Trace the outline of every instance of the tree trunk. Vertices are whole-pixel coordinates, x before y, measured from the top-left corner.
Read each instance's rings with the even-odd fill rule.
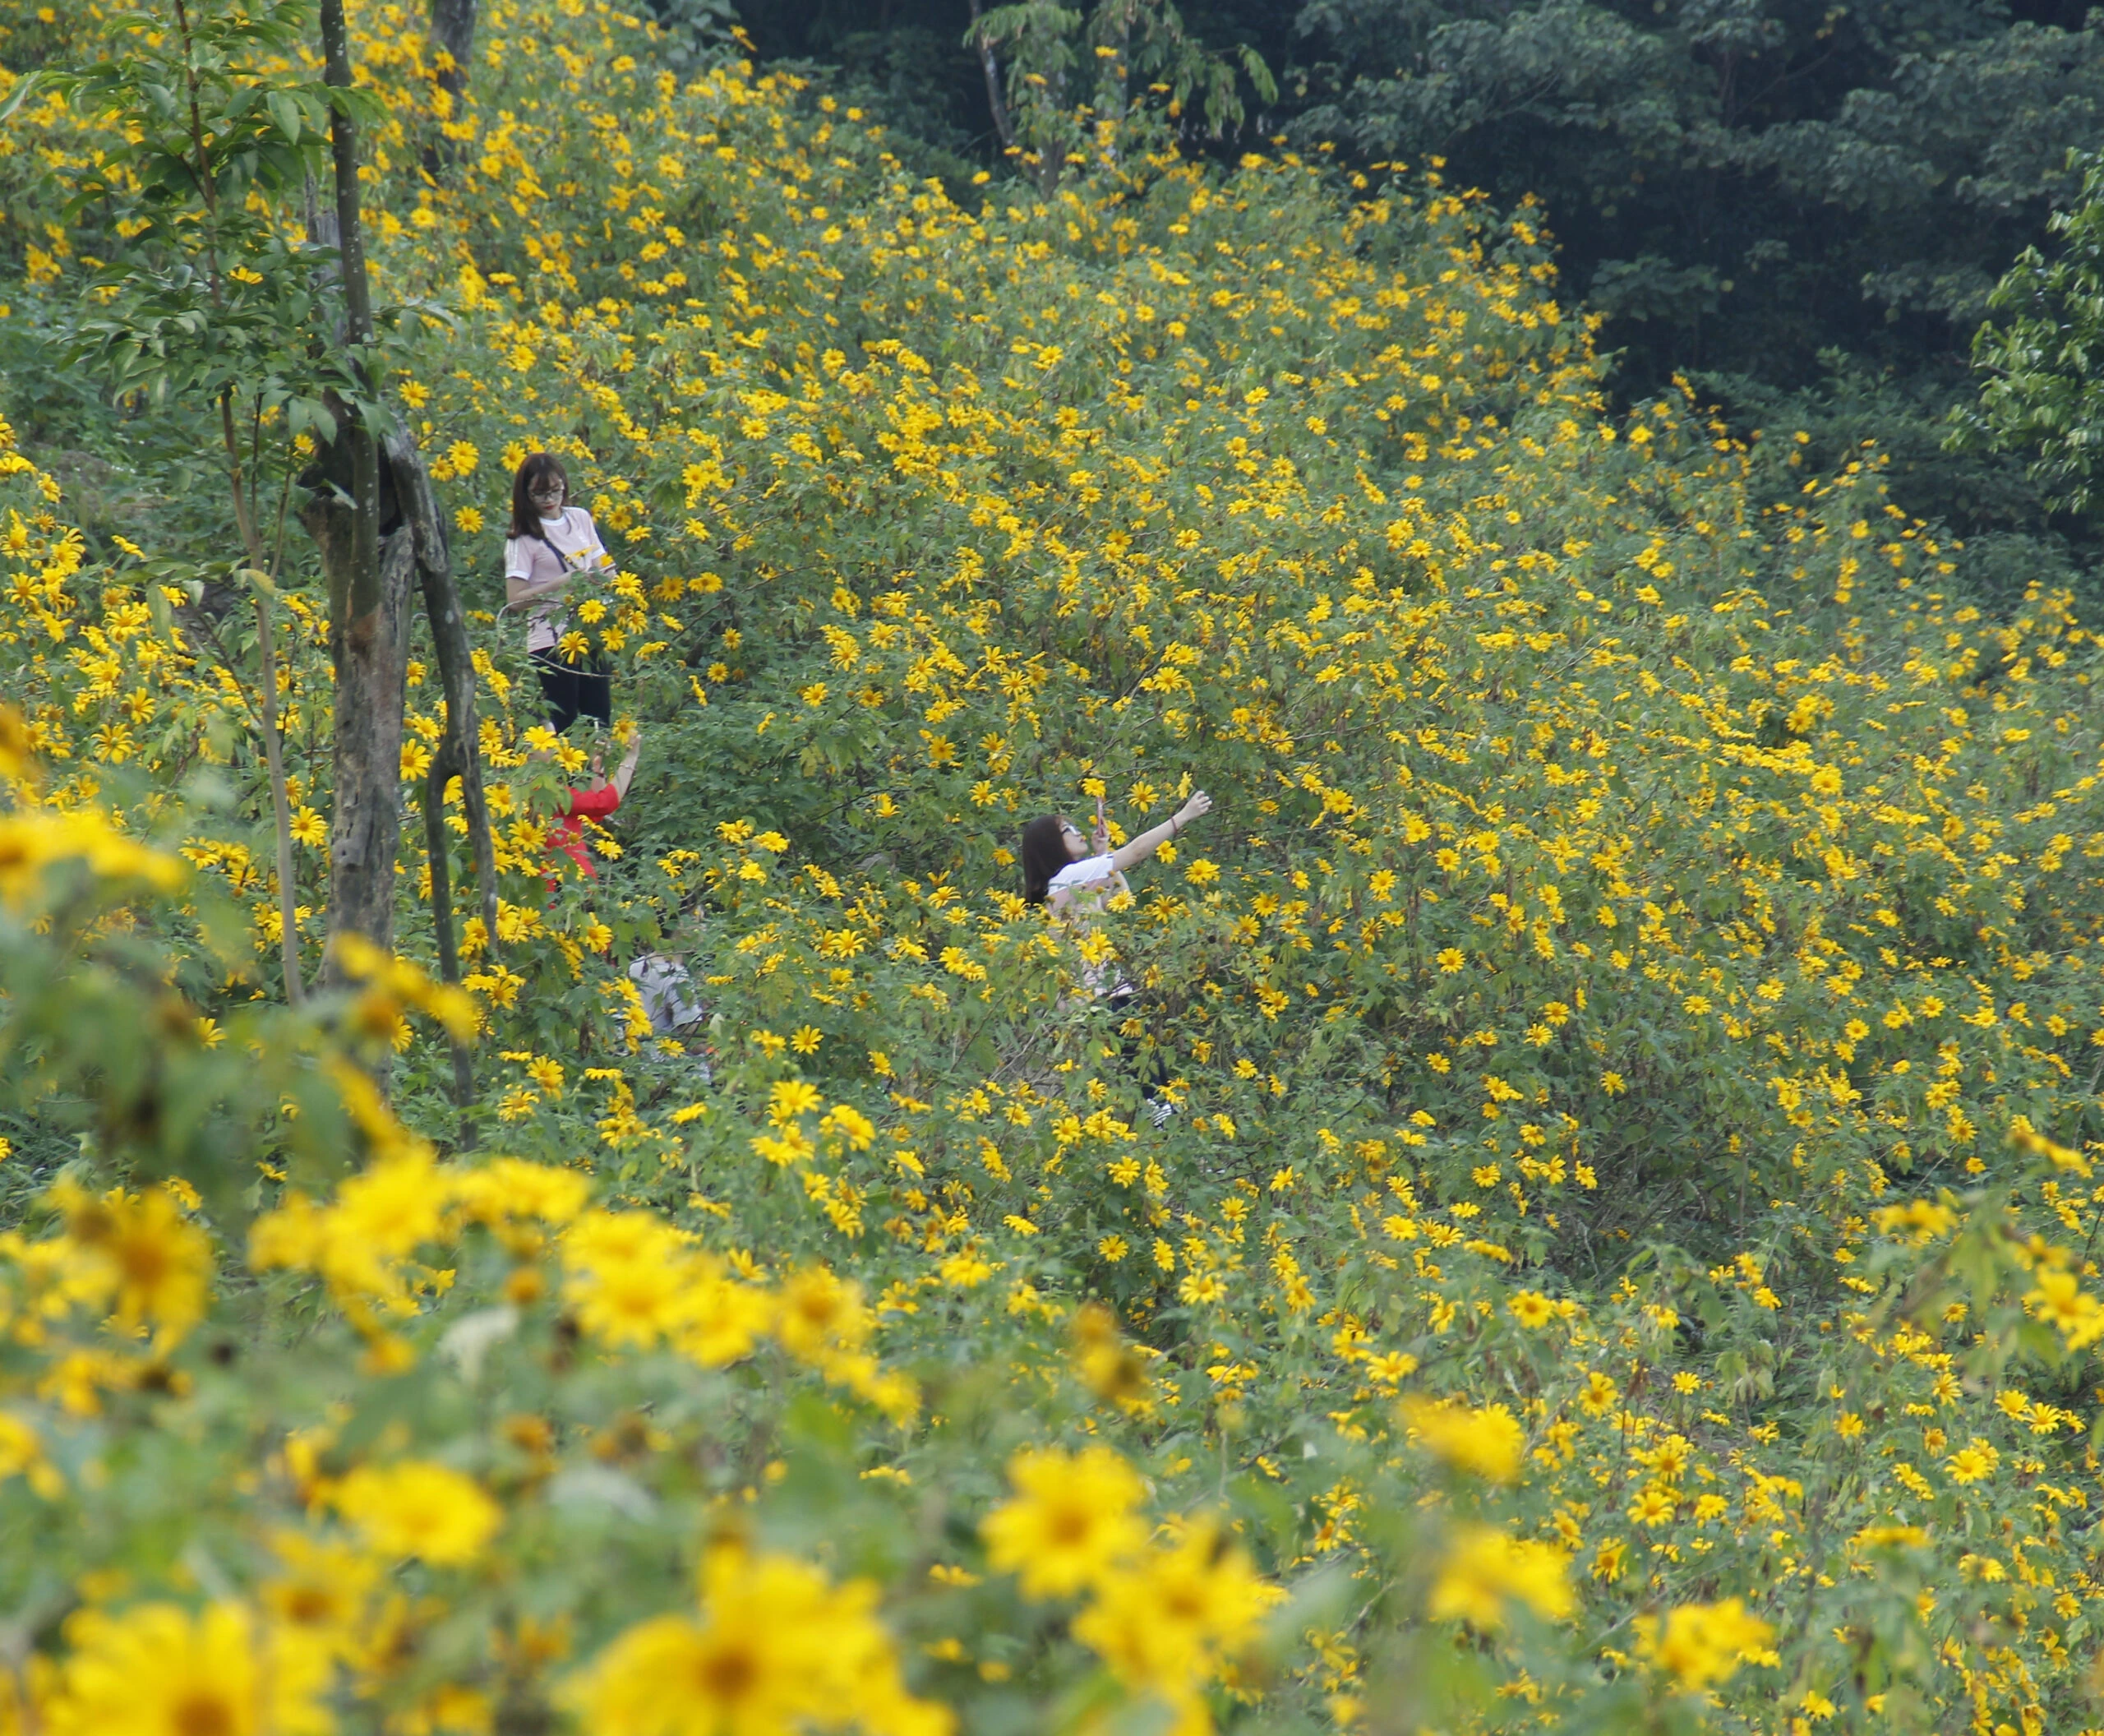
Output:
[[[430,897],[442,981],[456,985],[459,979],[459,962],[453,923],[449,840],[444,819],[444,792],[460,769],[454,742],[450,731],[435,755],[422,791],[422,806],[430,879]],[[472,1059],[467,1044],[456,1040],[450,1042],[455,1104],[464,1111],[474,1098],[474,1083]],[[472,1143],[473,1129],[463,1116],[462,1145]]]
[[[453,65],[438,69],[437,82],[457,101],[467,88],[477,21],[478,0],[431,0],[431,32],[437,46],[443,49]]]
[[[450,556],[450,538],[420,451],[408,432],[399,429],[388,437],[385,448],[396,501],[415,539],[418,567],[446,706],[446,736],[454,758],[454,774],[462,778],[464,806],[478,878],[478,902],[488,947],[495,950],[498,892],[488,810],[482,778],[475,672]]]
[[[1132,0],[1122,0],[1122,3],[1099,9],[1093,23],[1100,43],[1113,51],[1108,63],[1103,67],[1097,105],[1099,114],[1111,122],[1110,155],[1114,164],[1123,157],[1125,127],[1130,111],[1129,85],[1132,30],[1137,9]]]
[[[233,415],[231,388],[223,389],[219,403],[233,506],[249,564],[247,578],[255,598],[261,672],[256,717],[263,741],[273,805],[281,930],[280,951],[288,1005],[298,1009],[304,1002],[304,987],[300,963],[289,795],[277,720],[276,664],[271,612],[275,601],[275,563],[264,549],[253,492],[255,482],[245,464]],[[233,676],[232,665],[222,656],[223,667]]]
[[[450,63],[437,67],[434,81],[446,99],[437,106],[445,120],[457,122],[468,84],[478,12],[478,0],[431,0],[431,40]],[[436,176],[453,160],[454,151],[449,142],[435,142],[425,153],[425,169]]]
[[[454,927],[449,840],[444,820],[444,795],[454,776],[460,779],[487,944],[494,952],[496,934],[497,888],[487,807],[482,781],[472,654],[454,583],[445,525],[419,450],[406,430],[390,435],[385,446],[394,496],[413,542],[446,707],[446,728],[426,780],[422,800],[434,930],[442,981],[459,981],[459,955]],[[472,1061],[466,1045],[452,1044],[455,1101],[464,1110],[475,1092]],[[472,1129],[464,1127],[463,1143],[472,1138]]]
[[[350,930],[391,951],[400,819],[400,762],[405,702],[409,592],[417,566],[413,533],[404,525],[386,538],[377,563],[376,604],[362,613],[332,615],[330,647],[335,671],[334,781],[330,852],[330,938]],[[302,515],[319,545],[333,592],[356,547],[353,510],[339,498],[320,495]],[[326,978],[333,986],[342,981],[331,950]]]
[[[994,49],[985,36],[980,0],[968,0],[973,29],[973,44],[980,61],[987,93],[991,116],[1004,151],[1013,151],[1016,144],[1012,122],[1003,95],[1000,68]]]
[[[280,951],[288,1005],[297,1009],[304,1004],[304,990],[300,959],[289,794],[277,716],[277,670],[272,616],[275,593],[256,581],[268,575],[251,571],[250,577],[256,611],[261,671],[259,713],[273,801],[281,929]]]
[[[380,549],[380,464],[376,441],[360,406],[331,394],[338,435],[323,460],[331,482],[301,513],[321,549],[330,598],[330,639],[336,682],[329,939],[348,930],[391,949],[399,814],[399,751],[405,696],[407,589],[415,568],[413,536],[400,529]],[[367,389],[362,355],[374,335],[360,210],[358,127],[354,116],[340,104],[331,111],[331,136],[337,245],[344,312],[344,339],[362,396]],[[326,84],[348,93],[353,82],[344,0],[321,0],[321,26]],[[325,982],[341,981],[333,949],[325,966]]]
[[[331,111],[331,145],[342,287],[345,300],[346,339],[355,349],[369,344],[373,335],[369,287],[363,250],[358,166],[359,137],[356,118],[340,105]],[[349,92],[353,84],[343,0],[321,0],[321,25],[325,59],[325,82],[333,89]]]

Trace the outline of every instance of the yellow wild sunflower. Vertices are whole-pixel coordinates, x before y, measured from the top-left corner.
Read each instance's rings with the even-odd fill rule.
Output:
[[[1017,1573],[1024,1594],[1036,1598],[1068,1595],[1096,1581],[1119,1561],[1137,1552],[1145,1540],[1146,1529],[1133,1512],[1146,1492],[1140,1475],[1115,1452],[1099,1444],[1071,1455],[1059,1450],[1024,1451],[1010,1461],[1009,1475],[1017,1496],[989,1514],[981,1528],[994,1567]]]
[[[44,1724],[52,1736],[319,1736],[333,1727],[321,1700],[330,1673],[326,1651],[308,1637],[285,1629],[265,1629],[248,1609],[224,1602],[194,1614],[174,1604],[153,1602],[113,1615],[90,1608],[67,1623],[71,1651],[62,1664]]]
[[[1402,1420],[1419,1443],[1450,1466],[1494,1482],[1510,1483],[1517,1477],[1525,1437],[1516,1417],[1502,1404],[1474,1409],[1460,1403],[1414,1397],[1403,1401]]]
[[[362,1466],[349,1474],[335,1492],[334,1504],[375,1554],[386,1558],[417,1557],[432,1565],[463,1565],[477,1557],[497,1530],[503,1515],[496,1504],[473,1480],[447,1467],[431,1462],[410,1461],[385,1467]]]
[[[784,1555],[753,1555],[736,1544],[711,1549],[701,1568],[701,1610],[647,1619],[619,1637],[565,1691],[584,1728],[611,1736],[768,1736],[801,1728],[861,1729],[878,1736],[947,1736],[953,1722],[945,1709],[911,1698],[904,1689],[889,1637],[873,1616],[878,1588],[866,1581],[833,1587],[822,1572]]]
[[[1570,1615],[1576,1602],[1566,1577],[1566,1557],[1548,1543],[1514,1539],[1491,1527],[1470,1526],[1460,1531],[1448,1551],[1433,1584],[1427,1612],[1433,1620],[1463,1619],[1481,1630],[1493,1631],[1505,1625],[1509,1603],[1522,1604],[1543,1620],[1557,1620]]]
[[[1136,1563],[1105,1576],[1095,1603],[1074,1622],[1073,1633],[1098,1652],[1128,1686],[1160,1691],[1174,1700],[1202,1685],[1223,1656],[1230,1655],[1250,1640],[1265,1609],[1276,1600],[1276,1592],[1256,1573],[1248,1557],[1209,1520],[1192,1523],[1173,1546],[1150,1550]]]
[[[52,1200],[67,1213],[68,1235],[82,1256],[88,1281],[100,1289],[121,1329],[158,1325],[168,1343],[179,1338],[202,1316],[208,1297],[212,1272],[210,1242],[205,1232],[184,1217],[173,1195],[158,1187],[133,1196],[118,1189],[95,1199],[67,1182],[53,1189]]]

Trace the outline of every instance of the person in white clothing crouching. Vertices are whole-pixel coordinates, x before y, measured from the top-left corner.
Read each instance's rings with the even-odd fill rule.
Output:
[[[1045,905],[1054,921],[1080,931],[1094,928],[1110,900],[1129,890],[1125,873],[1147,860],[1191,824],[1210,811],[1212,803],[1206,791],[1196,791],[1170,820],[1135,836],[1113,851],[1100,801],[1091,837],[1087,838],[1065,815],[1048,815],[1029,822],[1020,837],[1026,903]],[[1090,989],[1112,1013],[1121,1013],[1137,995],[1135,986],[1122,977],[1113,979],[1104,967],[1090,967],[1086,980]],[[1158,1062],[1153,1077],[1142,1076],[1142,1091],[1151,1119],[1160,1126],[1175,1112],[1175,1104],[1160,1092]],[[1137,1039],[1125,1039],[1128,1060],[1137,1061]]]
[[[685,960],[676,951],[650,951],[641,953],[630,963],[626,974],[635,986],[662,1054],[682,1053],[692,1055],[704,1083],[711,1083],[713,1073],[706,1056],[709,1035],[708,1009],[700,998]]]

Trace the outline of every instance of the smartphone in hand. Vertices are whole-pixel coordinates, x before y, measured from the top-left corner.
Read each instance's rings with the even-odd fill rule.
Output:
[[[1095,848],[1100,854],[1108,847],[1107,818],[1104,797],[1099,796],[1096,800],[1096,808],[1093,840]]]

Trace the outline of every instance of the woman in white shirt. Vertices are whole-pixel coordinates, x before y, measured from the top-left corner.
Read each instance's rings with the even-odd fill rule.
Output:
[[[581,714],[606,727],[611,724],[611,676],[599,663],[565,656],[560,643],[569,629],[565,597],[571,575],[613,567],[588,510],[569,506],[567,474],[554,456],[538,452],[523,461],[514,476],[510,533],[504,551],[508,608],[523,610],[527,620],[527,648],[547,704],[551,727],[560,735]]]
[[[1106,902],[1128,889],[1125,871],[1147,860],[1212,806],[1208,794],[1196,791],[1170,820],[1136,836],[1114,851],[1110,848],[1100,803],[1092,841],[1088,839],[1064,815],[1044,815],[1026,825],[1019,842],[1027,903],[1046,905],[1054,920],[1082,930],[1093,926]],[[1142,1097],[1152,1121],[1161,1126],[1175,1111],[1175,1102],[1160,1090],[1169,1082],[1158,1057],[1144,1070],[1141,1069],[1138,1038],[1128,1037],[1123,1041],[1126,1059],[1139,1078]],[[1100,965],[1087,972],[1087,986],[1110,1013],[1120,1013],[1136,998],[1137,988],[1122,977],[1112,981]]]
[[[1193,821],[1209,812],[1212,801],[1203,789],[1195,792],[1170,820],[1133,838],[1114,851],[1110,850],[1100,812],[1097,819],[1093,844],[1064,815],[1045,815],[1027,824],[1019,840],[1026,903],[1046,904],[1054,919],[1064,922],[1073,917],[1090,926],[1105,900],[1128,889],[1125,871],[1147,860]]]

